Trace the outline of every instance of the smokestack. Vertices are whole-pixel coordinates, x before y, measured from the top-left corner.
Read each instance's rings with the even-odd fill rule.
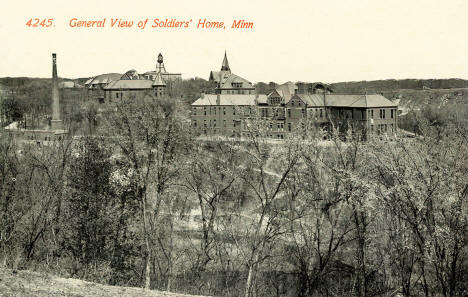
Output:
[[[52,55],[53,68],[52,69],[52,115],[51,128],[54,130],[63,130],[63,124],[61,119],[60,118],[60,107],[59,98],[58,81],[57,70],[56,59],[56,55],[54,52]]]

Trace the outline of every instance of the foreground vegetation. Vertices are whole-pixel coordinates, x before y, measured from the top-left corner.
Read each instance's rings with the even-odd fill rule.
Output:
[[[24,271],[18,271],[6,269],[0,269],[0,296],[15,296],[53,297],[63,296],[74,297],[99,296],[105,297],[109,296],[148,297],[197,297],[192,295],[174,294],[165,292],[144,290],[139,288],[110,286],[93,283],[75,279],[66,279],[43,273]]]
[[[103,111],[100,117],[93,113],[83,119],[88,124],[87,135],[39,146],[18,141],[2,130],[0,140],[0,266],[11,269],[28,269],[112,285],[132,286],[194,294],[224,296],[390,296],[397,292],[405,296],[465,296],[468,288],[468,205],[468,131],[464,123],[451,118],[439,121],[422,113],[415,117],[417,138],[406,140],[357,142],[349,135],[331,138],[329,146],[321,145],[322,131],[310,128],[307,133],[293,135],[285,141],[274,144],[262,137],[268,130],[261,122],[249,121],[250,136],[242,141],[200,141],[191,134],[185,105],[174,99],[124,101]]]

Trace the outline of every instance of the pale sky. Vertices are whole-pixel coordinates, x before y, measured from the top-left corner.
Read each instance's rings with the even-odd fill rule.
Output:
[[[8,76],[51,77],[51,52],[57,52],[59,76],[71,78],[86,77],[109,72],[123,73],[132,68],[141,73],[153,69],[159,52],[163,54],[167,71],[182,73],[183,78],[200,77],[208,79],[209,70],[219,70],[225,50],[227,50],[231,71],[253,82],[318,81],[329,82],[403,78],[468,78],[468,1],[464,0],[319,0],[305,1],[294,0],[278,1],[236,0],[232,1],[208,0],[91,1],[87,0],[74,1],[44,0],[39,1],[3,0],[0,16],[0,77]],[[69,28],[69,20],[75,17],[81,20],[97,20],[115,18],[138,21],[148,18],[187,20],[193,19],[190,29],[155,29],[147,27],[143,30],[135,28]],[[226,30],[201,30],[195,28],[199,18],[226,22]],[[31,18],[54,18],[55,28],[28,28],[25,23]],[[253,30],[230,30],[233,19],[242,19],[254,22]]]

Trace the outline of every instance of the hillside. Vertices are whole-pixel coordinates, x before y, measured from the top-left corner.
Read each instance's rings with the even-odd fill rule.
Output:
[[[4,269],[0,269],[0,296],[30,296],[41,297],[50,296],[55,297],[62,296],[73,297],[96,296],[108,297],[113,296],[164,297],[195,297],[197,296],[155,291],[146,291],[141,288],[110,286],[74,279],[69,279],[52,276],[47,274],[28,271],[16,271]]]
[[[335,93],[363,93],[367,91],[369,93],[377,93],[393,91],[400,89],[411,89],[415,90],[434,89],[445,89],[468,88],[468,80],[458,79],[402,79],[398,80],[394,79],[389,79],[387,80],[363,81],[334,83],[330,84]]]

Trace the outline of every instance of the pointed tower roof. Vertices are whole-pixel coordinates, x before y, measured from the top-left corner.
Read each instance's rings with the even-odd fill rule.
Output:
[[[161,74],[162,73],[158,72],[154,81],[152,85],[153,86],[166,86],[166,84],[162,78]]]
[[[225,50],[225,53],[224,58],[222,64],[221,71],[230,71],[229,62],[228,64],[227,54]]]

